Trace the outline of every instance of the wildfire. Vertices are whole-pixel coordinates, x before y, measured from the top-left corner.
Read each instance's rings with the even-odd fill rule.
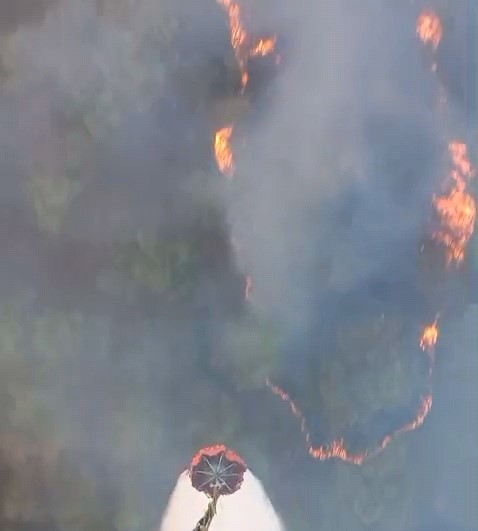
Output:
[[[476,205],[474,197],[467,190],[468,182],[476,174],[467,156],[467,147],[465,143],[454,140],[450,142],[448,148],[452,164],[452,168],[447,185],[447,192],[442,195],[433,197],[433,205],[440,222],[440,228],[432,235],[435,240],[446,247],[447,264],[460,264],[464,260],[466,249],[474,231],[476,216]],[[418,16],[416,29],[419,37],[424,44],[431,44],[433,51],[437,49],[443,34],[443,29],[440,19],[433,11],[425,10]],[[446,95],[442,95],[440,99],[443,100],[442,106],[446,103]]]
[[[276,43],[276,37],[253,39],[248,35],[242,23],[240,6],[230,0],[216,0],[228,13],[230,32],[230,39],[235,55],[238,64],[241,71],[241,87],[243,91],[248,83],[249,76],[247,70],[247,62],[250,57],[265,56],[272,54],[274,51]]]
[[[273,384],[267,379],[266,384],[273,393],[287,403],[291,412],[300,422],[301,430],[304,435],[309,454],[314,458],[323,461],[334,458],[351,464],[360,465],[383,450],[398,436],[407,432],[412,431],[421,426],[431,409],[432,405],[432,397],[431,393],[427,393],[421,400],[420,406],[415,416],[411,421],[397,429],[393,433],[385,435],[375,447],[356,453],[351,452],[346,448],[343,438],[337,439],[328,444],[314,447],[312,443],[312,438],[307,426],[306,420],[300,409],[286,392],[278,386]]]
[[[300,420],[300,429],[304,436],[309,454],[314,458],[323,461],[334,458],[356,465],[360,465],[383,450],[399,435],[415,430],[423,424],[431,409],[433,400],[431,389],[431,380],[435,361],[434,350],[439,334],[438,322],[439,316],[437,315],[434,322],[424,327],[420,340],[420,348],[427,354],[428,366],[427,386],[428,392],[421,398],[420,405],[413,419],[385,436],[373,447],[357,453],[350,452],[346,446],[343,438],[336,439],[327,445],[314,446],[310,432],[307,426],[306,418],[300,409],[287,392],[280,387],[271,383],[269,379],[266,379],[266,385],[272,392],[287,404],[293,416]]]
[[[443,28],[440,20],[437,14],[430,10],[424,10],[419,16],[417,20],[416,29],[417,34],[424,44],[430,44],[435,51],[437,49],[442,38],[443,32]]]
[[[476,175],[468,157],[466,144],[456,140],[449,143],[448,149],[452,165],[445,194],[433,197],[433,204],[441,226],[433,236],[436,241],[446,246],[448,263],[459,263],[463,261],[467,245],[473,234],[476,217],[476,204],[474,198],[467,190],[470,179]],[[314,446],[305,416],[287,392],[267,379],[266,384],[273,394],[285,402],[293,416],[299,420],[309,454],[314,458],[322,461],[334,458],[353,464],[359,465],[387,447],[395,438],[404,433],[415,430],[423,424],[432,407],[431,379],[435,360],[434,350],[439,337],[438,314],[434,322],[424,326],[419,341],[420,348],[426,355],[428,362],[427,392],[421,397],[420,406],[411,420],[387,434],[372,447],[356,453],[348,450],[343,438],[334,439],[330,444]],[[229,17],[230,39],[241,74],[241,87],[243,92],[248,82],[247,64],[250,57],[265,56],[275,53],[276,37],[253,39],[248,35],[242,21],[240,6],[231,0],[216,0],[226,10]],[[430,10],[424,10],[417,19],[416,32],[421,41],[435,52],[440,44],[443,34],[442,24],[437,14]],[[233,128],[231,124],[215,132],[214,147],[217,164],[222,173],[232,176],[234,169],[233,153],[230,144]],[[249,300],[253,287],[252,278],[248,275],[245,279],[245,298]],[[441,94],[442,105],[446,104],[446,93]],[[278,62],[281,58],[276,54],[275,58]],[[438,69],[435,62],[432,70]]]
[[[476,173],[468,157],[466,143],[455,140],[449,143],[448,149],[452,165],[445,194],[433,197],[433,204],[440,222],[440,228],[433,236],[435,240],[447,247],[447,262],[461,263],[464,258],[467,246],[474,232],[476,216],[476,206],[475,199],[467,190],[470,181]],[[373,447],[354,454],[348,450],[343,438],[339,438],[326,445],[314,446],[305,416],[287,392],[267,379],[266,384],[273,394],[285,402],[293,416],[299,420],[309,454],[314,458],[322,461],[334,458],[353,464],[359,465],[388,446],[394,438],[404,433],[415,430],[423,424],[431,409],[433,400],[431,389],[432,375],[435,362],[435,347],[439,337],[438,314],[433,322],[424,326],[419,341],[420,348],[426,355],[428,361],[427,392],[421,398],[420,405],[413,419],[386,435]],[[439,17],[432,10],[425,10],[418,17],[416,27],[417,34],[423,43],[432,47],[433,51],[437,50],[443,35],[443,28]],[[257,42],[257,49],[270,52],[273,48],[267,48],[265,43]],[[446,105],[446,93],[441,93],[441,104]],[[255,53],[255,48],[250,48],[249,55]],[[436,72],[437,66],[435,62],[432,69]]]
[[[433,235],[435,240],[447,247],[447,264],[453,263],[460,264],[464,259],[468,243],[473,235],[476,217],[476,205],[475,200],[471,194],[467,192],[468,182],[476,174],[467,156],[467,148],[466,144],[456,141],[449,143],[449,151],[453,166],[449,176],[448,193],[433,198],[433,204],[440,222],[440,229]]]
[[[216,162],[220,171],[225,175],[232,177],[234,172],[234,167],[233,154],[230,142],[233,130],[233,125],[229,125],[216,131],[214,141],[214,149]]]

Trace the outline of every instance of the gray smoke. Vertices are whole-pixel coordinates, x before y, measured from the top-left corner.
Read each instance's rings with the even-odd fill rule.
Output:
[[[250,88],[239,97],[239,74],[230,45],[226,13],[212,0],[150,0],[25,2],[0,2],[0,186],[0,529],[145,531],[156,528],[177,478],[199,446],[221,442],[237,449],[254,470],[289,530],[354,529],[408,530],[449,520],[451,526],[469,528],[477,520],[472,466],[476,461],[476,411],[470,400],[476,389],[474,316],[463,272],[444,273],[438,254],[419,252],[430,231],[431,199],[447,172],[446,144],[452,136],[466,136],[467,110],[461,75],[467,66],[460,40],[470,19],[465,2],[435,2],[445,27],[437,75],[430,71],[431,57],[414,35],[419,2],[341,1],[243,2],[245,25],[256,35],[277,33],[282,63],[272,66],[268,58],[250,61]],[[297,422],[263,384],[269,374],[285,385],[308,415],[315,441],[325,442],[343,434],[358,447],[366,446],[412,415],[424,383],[423,359],[416,345],[420,327],[443,310],[434,386],[435,407],[422,430],[407,435],[363,469],[337,462],[316,463],[307,455]],[[231,182],[216,171],[211,149],[214,129],[232,120],[235,124],[234,149],[237,173]],[[438,112],[439,80],[450,95],[447,115]],[[253,277],[252,300],[244,301],[244,275]]]
[[[237,154],[242,192],[231,208],[233,233],[244,245],[258,292],[264,292],[265,304],[283,312],[310,315],[310,294],[325,289],[320,284],[319,261],[328,262],[330,269],[328,287],[341,293],[350,292],[372,280],[383,279],[406,266],[403,261],[410,260],[411,243],[421,234],[429,209],[429,199],[443,171],[440,155],[445,132],[437,120],[433,102],[436,95],[428,73],[420,61],[420,50],[414,31],[414,9],[396,4],[324,2],[297,6],[299,21],[291,64],[282,74],[267,114],[247,135],[247,152]]]

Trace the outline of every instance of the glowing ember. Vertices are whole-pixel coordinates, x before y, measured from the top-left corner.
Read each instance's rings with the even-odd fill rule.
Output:
[[[217,165],[220,171],[225,175],[232,177],[234,172],[233,154],[230,142],[234,126],[230,125],[216,131],[215,135],[214,144],[215,157]]]
[[[437,14],[430,10],[424,10],[419,16],[417,20],[416,29],[417,34],[423,43],[431,45],[435,51],[438,47],[443,34],[443,30],[441,22]]]
[[[464,260],[466,249],[474,231],[476,216],[476,203],[472,195],[466,191],[469,180],[476,174],[467,156],[467,149],[464,143],[454,141],[449,144],[449,152],[453,163],[453,167],[450,173],[448,193],[433,198],[433,203],[440,222],[440,229],[433,235],[435,240],[447,248],[447,262],[459,264]]]
[[[241,16],[240,6],[230,0],[216,0],[228,13],[230,32],[230,39],[235,55],[238,64],[241,71],[241,86],[243,91],[248,83],[249,76],[247,70],[247,62],[250,57],[265,56],[274,52],[276,41],[276,37],[258,39],[257,41],[253,41],[247,33],[242,23]]]

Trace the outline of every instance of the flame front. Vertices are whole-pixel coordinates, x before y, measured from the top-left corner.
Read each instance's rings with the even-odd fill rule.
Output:
[[[247,71],[247,62],[250,57],[265,56],[273,53],[276,45],[276,37],[264,38],[253,40],[247,33],[242,22],[240,6],[230,0],[216,0],[227,12],[229,21],[230,35],[230,41],[233,48],[237,62],[241,71],[241,87],[244,91],[249,79],[249,75]]]
[[[433,197],[433,204],[440,223],[440,227],[433,236],[435,240],[445,246],[447,250],[447,263],[461,263],[464,259],[467,246],[473,235],[476,217],[476,205],[474,197],[467,190],[469,181],[476,174],[468,158],[466,144],[456,141],[449,143],[449,152],[452,163],[452,169],[449,176],[447,194]]]
[[[417,20],[416,30],[417,34],[424,44],[430,44],[435,51],[438,48],[443,34],[443,28],[440,20],[436,13],[430,10],[424,10],[419,16]]]
[[[352,453],[346,448],[344,440],[341,438],[333,441],[327,445],[314,446],[312,442],[312,438],[307,426],[305,417],[299,408],[287,393],[283,389],[278,386],[273,384],[267,379],[266,384],[269,388],[271,392],[286,402],[291,412],[300,422],[301,431],[304,436],[309,455],[318,460],[323,461],[335,458],[345,462],[357,465],[361,465],[368,459],[373,457],[383,450],[398,436],[404,433],[415,430],[423,424],[432,407],[432,396],[431,391],[422,397],[418,410],[414,418],[409,422],[400,427],[393,432],[384,436],[375,447],[356,453]]]
[[[223,174],[232,177],[234,172],[234,166],[233,153],[230,142],[232,137],[233,127],[231,124],[216,131],[214,141],[214,149],[216,162],[219,169]]]

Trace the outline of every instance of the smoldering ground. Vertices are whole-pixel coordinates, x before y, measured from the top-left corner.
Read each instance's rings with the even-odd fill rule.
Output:
[[[466,417],[451,414],[449,402],[467,405],[475,384],[452,385],[461,369],[473,361],[472,317],[461,320],[466,299],[460,295],[457,313],[447,313],[437,357],[434,410],[423,429],[403,438],[364,469],[334,462],[315,464],[306,454],[296,420],[287,415],[287,407],[264,389],[264,376],[271,374],[288,387],[311,419],[313,435],[321,442],[345,432],[355,445],[370,444],[404,414],[413,414],[424,376],[416,343],[421,326],[441,309],[418,278],[420,240],[427,235],[432,196],[447,170],[444,154],[452,126],[460,128],[461,90],[451,105],[451,125],[436,114],[437,84],[414,33],[419,6],[412,3],[348,2],[301,3],[257,6],[249,2],[251,31],[279,32],[286,44],[282,64],[271,70],[259,61],[249,67],[257,75],[243,99],[238,96],[240,76],[229,41],[226,15],[215,2],[122,2],[116,6],[63,0],[37,18],[20,20],[1,32],[2,82],[0,97],[2,168],[1,304],[2,400],[2,520],[12,528],[144,530],[155,528],[177,476],[198,446],[219,440],[236,448],[253,468],[291,529],[405,529],[442,518],[469,527],[476,516],[472,502],[459,512],[463,491],[472,492],[470,469],[476,445]],[[233,118],[235,123],[234,149],[238,172],[231,183],[216,172],[211,150],[214,128]],[[254,278],[253,300],[243,301],[244,275]],[[455,300],[456,292],[448,286],[439,301]],[[429,467],[436,469],[435,482],[425,487]],[[453,496],[444,488],[450,480],[458,485]],[[449,277],[438,266],[437,285]],[[459,22],[466,13],[450,4]],[[450,58],[458,40],[449,39]],[[446,454],[451,466],[440,467]],[[385,325],[374,327],[383,314]]]

